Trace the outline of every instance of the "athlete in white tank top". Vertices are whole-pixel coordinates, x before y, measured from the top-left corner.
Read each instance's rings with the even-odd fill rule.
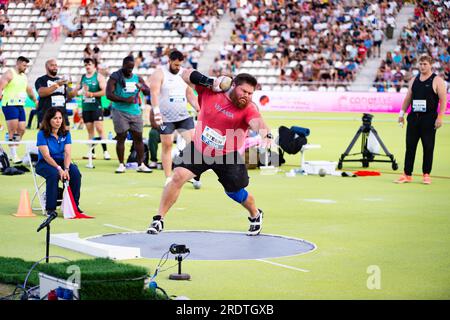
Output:
[[[148,80],[151,92],[151,102],[154,118],[154,122],[158,128],[160,134],[162,149],[161,157],[167,184],[171,181],[172,169],[172,149],[175,130],[179,133],[188,144],[192,141],[194,132],[194,123],[188,112],[187,106],[189,102],[197,112],[200,110],[197,97],[196,97],[192,88],[188,86],[181,76],[182,66],[184,59],[183,53],[177,51],[172,51],[169,56],[169,63],[155,70]]]
[[[159,96],[159,105],[164,124],[165,122],[177,122],[186,119],[190,116],[187,110],[187,100],[186,93],[187,85],[181,77],[182,67],[176,75],[170,72],[168,65],[160,67],[163,73],[163,79]]]

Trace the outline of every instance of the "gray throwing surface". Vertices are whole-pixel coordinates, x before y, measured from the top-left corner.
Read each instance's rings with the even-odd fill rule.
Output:
[[[151,235],[144,233],[122,233],[102,236],[88,239],[93,242],[128,247],[136,247],[141,249],[141,256],[145,258],[161,258],[162,255],[167,252],[172,244],[185,244],[190,250],[189,260],[243,260],[272,258],[297,255],[311,251],[315,249],[315,245],[304,240],[274,235],[247,236],[245,233],[229,232],[201,231],[165,231],[157,235]]]

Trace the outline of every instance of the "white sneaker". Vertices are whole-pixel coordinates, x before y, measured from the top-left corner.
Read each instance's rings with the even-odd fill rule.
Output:
[[[200,189],[202,185],[201,181],[198,181],[193,178],[190,180],[188,181],[193,184],[194,189]]]
[[[126,168],[124,164],[122,162],[116,170],[115,173],[124,173],[126,172]]]
[[[16,155],[15,155],[12,160],[12,161],[14,164],[18,164],[22,163],[22,160]]]
[[[143,163],[135,170],[138,172],[147,173],[151,173],[152,171],[153,170],[149,168]]]
[[[83,156],[83,159],[89,159],[91,156],[91,159],[96,159],[96,158],[95,154],[86,153],[88,154],[85,156]]]
[[[152,169],[157,169],[158,165],[157,162],[153,162],[153,161],[149,163],[149,167]]]
[[[111,157],[108,151],[104,151],[103,156],[104,154],[104,160],[111,160]]]
[[[172,177],[167,177],[165,181],[164,187],[165,187],[172,181]]]

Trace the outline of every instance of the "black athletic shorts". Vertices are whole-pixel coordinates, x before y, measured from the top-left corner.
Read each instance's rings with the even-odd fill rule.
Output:
[[[98,110],[90,111],[82,111],[82,116],[84,123],[89,123],[97,121],[103,121],[103,110],[101,109],[96,109]]]
[[[208,169],[212,169],[218,177],[218,181],[222,184],[226,192],[235,192],[248,186],[249,182],[249,178],[246,166],[244,160],[238,152],[234,152],[223,156],[213,157],[209,157],[205,156],[194,147],[194,143],[192,141],[180,154],[173,159],[173,163],[174,167],[182,167],[187,169],[197,176],[199,176]]]
[[[179,130],[182,131],[194,129],[194,122],[192,117],[189,117],[185,119],[180,121],[174,122],[164,122],[163,124],[158,130],[160,134],[172,134],[175,130]]]

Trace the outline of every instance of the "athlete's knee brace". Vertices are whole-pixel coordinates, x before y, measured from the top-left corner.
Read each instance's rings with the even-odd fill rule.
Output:
[[[243,188],[235,192],[225,192],[230,198],[241,204],[247,200],[248,196],[248,192]]]

